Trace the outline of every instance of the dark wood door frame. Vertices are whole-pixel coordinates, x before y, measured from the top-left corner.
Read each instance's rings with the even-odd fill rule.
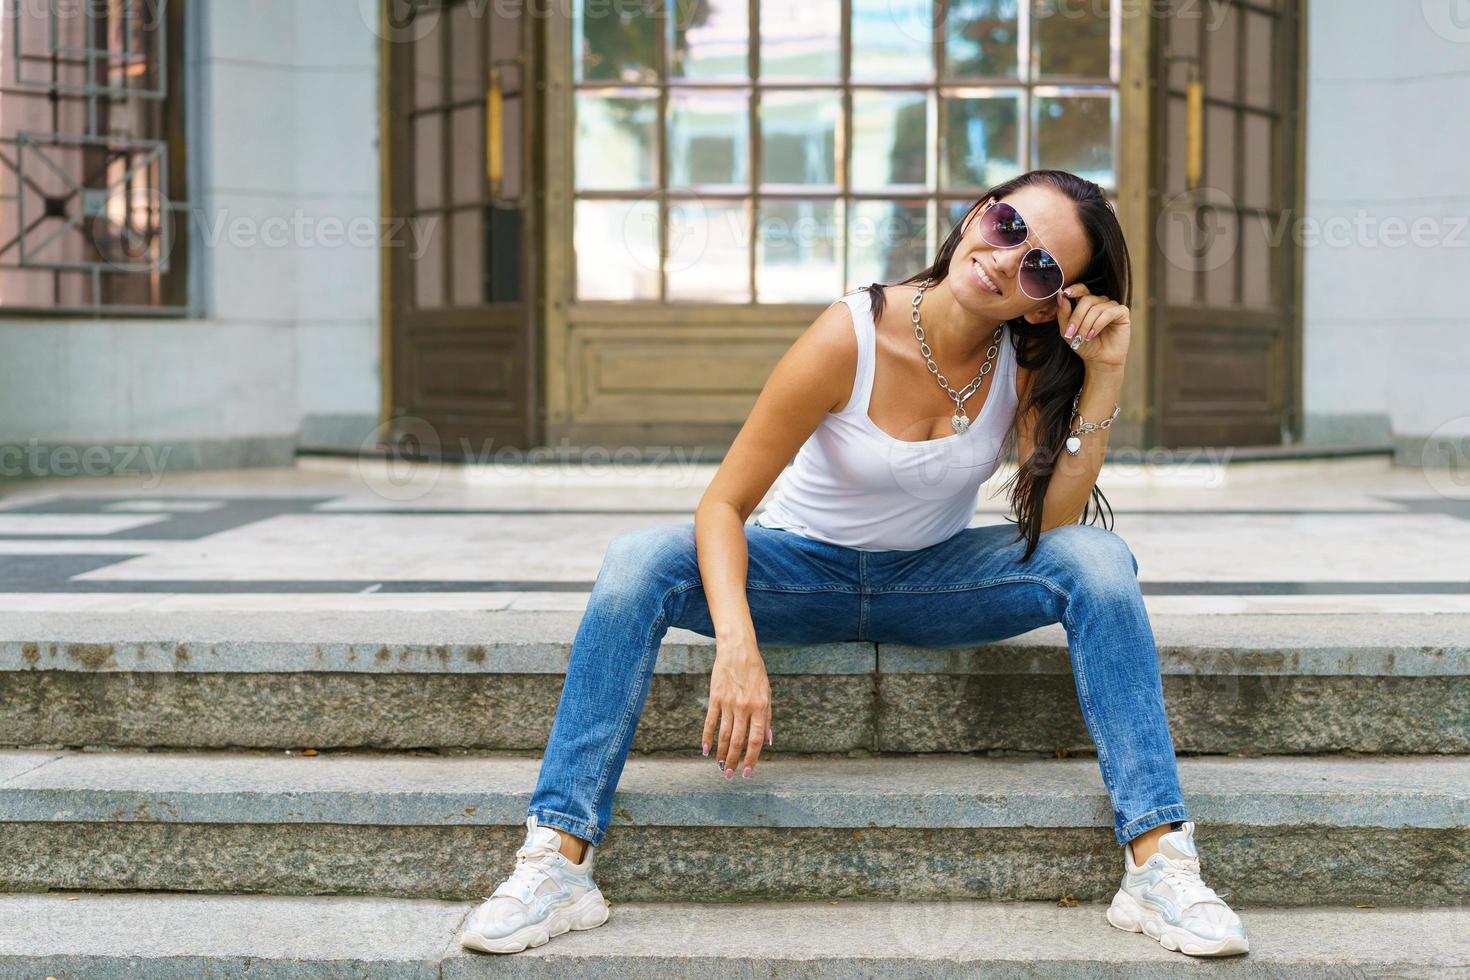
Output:
[[[509,21],[498,13],[504,6],[477,0],[443,0],[418,14],[438,21],[430,27],[384,21],[380,48],[383,81],[380,96],[384,233],[382,269],[383,371],[382,433],[404,452],[480,461],[507,447],[523,451],[540,443],[544,426],[541,387],[540,190],[538,149],[541,91],[539,69],[542,34],[537,18],[520,15]],[[493,187],[487,172],[492,65],[498,67],[503,124],[521,136],[508,142],[505,184],[518,172],[521,187]],[[480,221],[478,268],[456,267],[455,221],[471,229]],[[425,206],[417,185],[416,162],[435,161],[438,202]],[[414,120],[437,115],[439,154],[427,154],[417,143]],[[510,58],[492,33],[509,25],[517,32],[519,57]],[[417,57],[440,58],[436,80],[427,82],[414,74]],[[470,198],[457,197],[466,173],[476,174],[480,187]],[[438,280],[437,300],[422,303],[416,296],[421,284]],[[453,128],[477,118],[478,136],[456,138]],[[479,33],[469,49],[452,36],[467,26]],[[437,277],[415,267],[437,254]],[[451,288],[454,275],[474,275],[481,281]],[[423,92],[428,84],[441,86],[427,109]],[[441,239],[416,258],[433,235]],[[509,108],[519,96],[518,113]]]
[[[1207,165],[1198,191],[1185,194],[1181,105],[1187,105],[1186,78],[1190,60],[1170,48],[1171,34],[1184,20],[1174,15],[1156,22],[1152,51],[1154,99],[1149,194],[1151,227],[1148,287],[1149,324],[1149,412],[1144,434],[1147,445],[1157,447],[1276,445],[1299,441],[1302,434],[1302,360],[1301,247],[1295,232],[1301,216],[1304,185],[1305,43],[1306,0],[1280,0],[1275,5],[1234,4],[1241,35],[1231,53],[1239,87],[1254,64],[1243,25],[1245,17],[1271,17],[1277,31],[1269,78],[1272,95],[1266,114],[1258,101],[1248,105],[1240,92],[1211,91],[1211,38],[1203,20],[1188,25],[1199,34],[1193,75],[1202,82],[1204,108],[1214,125],[1233,113],[1229,129],[1205,127]],[[1215,260],[1202,258],[1199,271],[1183,271],[1169,251],[1166,210],[1182,208],[1205,226],[1223,216],[1243,221],[1264,220],[1271,232],[1286,232],[1267,262],[1271,303],[1248,302],[1240,239],[1230,273],[1236,303],[1208,302],[1204,278]],[[1244,126],[1251,113],[1257,121],[1270,115],[1274,129],[1269,202],[1247,200]],[[1224,131],[1232,141],[1228,158],[1207,142]],[[1193,277],[1194,299],[1181,299],[1179,276]],[[1200,17],[1202,4],[1183,4]]]

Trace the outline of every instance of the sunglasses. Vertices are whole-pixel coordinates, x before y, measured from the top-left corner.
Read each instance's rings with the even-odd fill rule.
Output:
[[[1031,247],[1021,259],[1017,280],[1022,292],[1033,300],[1046,300],[1057,294],[1065,285],[1065,278],[1060,265],[1052,254],[1040,247]],[[1026,244],[1030,233],[1025,220],[1013,206],[1004,202],[992,202],[979,214],[980,236],[988,244],[997,248],[1015,248]]]

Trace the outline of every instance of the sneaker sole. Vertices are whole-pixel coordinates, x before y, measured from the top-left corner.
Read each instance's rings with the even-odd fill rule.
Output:
[[[573,904],[553,910],[545,921],[528,925],[507,936],[491,939],[467,930],[461,935],[461,944],[464,948],[493,953],[513,953],[544,944],[552,938],[573,930],[583,930],[595,928],[605,923],[611,912],[600,891],[595,888]]]
[[[1147,909],[1121,888],[1106,912],[1107,921],[1116,928],[1129,932],[1142,933],[1159,942],[1164,948],[1192,956],[1218,956],[1239,955],[1249,951],[1249,943],[1245,936],[1228,936],[1219,940],[1205,940],[1179,927],[1166,924],[1157,911]]]

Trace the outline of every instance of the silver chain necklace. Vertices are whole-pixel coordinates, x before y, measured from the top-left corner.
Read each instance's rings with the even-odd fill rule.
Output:
[[[914,325],[914,332],[930,372],[934,374],[938,382],[955,402],[955,411],[950,421],[956,433],[965,433],[971,424],[965,413],[963,403],[979,390],[997,355],[1004,325],[996,329],[984,363],[976,377],[958,392],[951,387],[932,358],[932,351],[926,342],[919,311],[920,303],[925,290],[934,283],[930,280],[925,280],[920,284],[912,302],[911,318]]]

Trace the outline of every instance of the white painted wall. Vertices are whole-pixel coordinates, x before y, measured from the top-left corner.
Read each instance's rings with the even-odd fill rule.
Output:
[[[191,3],[191,94],[192,246],[203,319],[0,319],[0,360],[7,382],[0,386],[0,447],[129,443],[171,447],[173,466],[288,462],[298,445],[357,445],[375,423],[379,405],[379,335],[377,99],[377,38],[361,17],[357,0],[199,0]]]
[[[1306,228],[1320,237],[1305,246],[1304,378],[1307,442],[1394,441],[1401,462],[1417,463],[1425,437],[1470,434],[1470,324],[1463,288],[1470,274],[1470,124],[1470,21],[1460,0],[1314,0],[1310,2]]]

